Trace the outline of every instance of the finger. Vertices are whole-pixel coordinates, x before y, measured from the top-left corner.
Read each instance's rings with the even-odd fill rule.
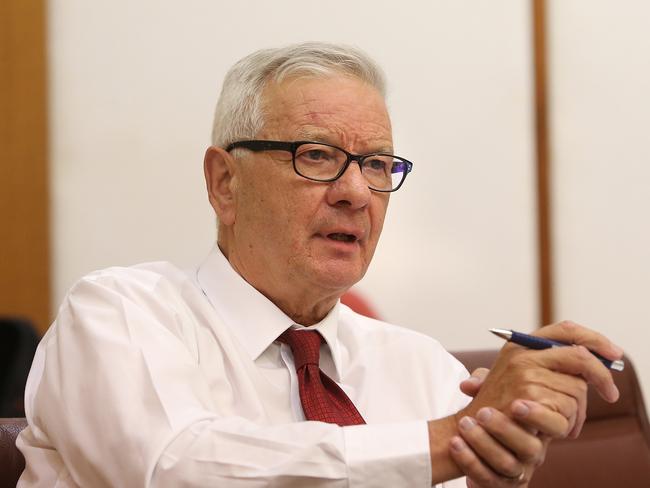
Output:
[[[483,407],[477,414],[476,419],[481,427],[501,444],[514,454],[519,461],[536,467],[540,465],[543,458],[544,450],[544,446],[541,440],[537,436],[526,430],[520,425],[502,413],[495,409],[489,407]],[[539,410],[549,410],[538,404]],[[564,418],[556,413],[555,415]]]
[[[588,386],[584,379],[576,376],[562,374],[555,377],[555,382],[553,386],[556,391],[572,396],[577,402],[577,410],[574,424],[567,436],[571,438],[577,438],[581,431],[586,420],[587,402]]]
[[[554,438],[562,438],[566,437],[571,427],[568,419],[560,413],[553,411],[537,402],[524,400],[517,400],[511,404],[509,412],[513,417],[523,425],[536,430],[544,435]]]
[[[498,475],[489,468],[468,445],[461,437],[456,436],[451,439],[450,448],[450,455],[462,471],[468,478],[468,487],[492,487],[496,488],[521,486],[526,484],[525,480],[512,479],[503,477]]]
[[[546,387],[562,394],[573,397],[577,403],[577,411],[572,411],[574,406],[573,402],[561,401],[559,408],[555,408],[556,411],[560,411],[568,418],[573,418],[576,420],[572,424],[572,429],[568,436],[574,438],[578,436],[584,424],[586,416],[588,385],[584,379],[580,377],[553,371],[541,368],[536,368],[528,370],[527,377],[528,381],[534,384],[546,385]],[[529,396],[528,399],[533,400],[542,401],[542,399]],[[548,400],[542,402],[548,405],[550,402]]]
[[[571,438],[577,438],[581,431],[586,419],[588,385],[584,379],[576,376],[550,372],[546,370],[549,374],[553,374],[553,388],[557,391],[573,397],[577,403],[577,408],[574,425],[568,435]]]
[[[467,416],[461,418],[458,425],[460,434],[464,440],[484,463],[494,472],[509,478],[515,478],[521,474],[524,470],[524,466],[507,448],[502,445],[471,417]]]
[[[573,429],[578,419],[578,402],[574,397],[551,389],[543,385],[533,383],[526,385],[518,391],[518,395],[521,399],[534,401],[549,409],[551,412],[555,412],[563,416],[569,422],[569,430]],[[566,436],[567,432],[563,433],[562,437]],[[504,407],[508,408],[509,404]]]
[[[460,383],[460,390],[465,394],[469,396],[474,397],[481,387],[485,378],[486,378],[490,370],[486,368],[476,368],[472,373],[470,377]]]
[[[557,372],[581,376],[590,384],[594,385],[602,398],[611,403],[618,401],[619,393],[610,371],[592,354],[583,346],[574,346],[572,347],[559,347],[536,351],[528,351],[524,354],[520,354],[512,360],[533,361],[539,365]]]
[[[594,351],[611,360],[621,359],[623,355],[623,350],[612,342],[605,336],[597,332],[570,321],[563,321],[556,324],[545,326],[535,331],[533,335],[571,344],[580,344]]]

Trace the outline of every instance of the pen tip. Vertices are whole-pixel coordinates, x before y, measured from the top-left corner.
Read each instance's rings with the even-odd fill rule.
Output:
[[[504,339],[509,340],[512,336],[512,331],[507,329],[496,328],[492,328],[488,330],[494,334]]]

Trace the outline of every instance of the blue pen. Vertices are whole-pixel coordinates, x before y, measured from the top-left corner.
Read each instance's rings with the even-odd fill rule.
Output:
[[[511,330],[494,328],[489,330],[494,334],[509,341],[527,348],[540,350],[555,347],[563,347],[571,345],[564,343],[530,335]],[[624,370],[624,362],[621,360],[609,360],[593,351],[589,351],[597,358],[608,368],[613,370],[620,371]]]

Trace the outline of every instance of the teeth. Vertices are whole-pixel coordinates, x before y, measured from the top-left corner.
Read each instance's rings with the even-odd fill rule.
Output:
[[[357,238],[353,235],[341,233],[333,233],[328,235],[329,238],[335,240],[345,242],[354,242]]]

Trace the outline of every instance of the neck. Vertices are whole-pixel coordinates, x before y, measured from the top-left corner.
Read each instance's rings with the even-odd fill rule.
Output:
[[[322,320],[329,313],[345,290],[328,291],[320,290],[309,286],[295,287],[288,283],[275,282],[271,273],[267,273],[265,269],[261,272],[255,272],[259,267],[249,267],[233,247],[228,245],[228,239],[223,238],[220,232],[218,245],[222,253],[236,272],[258,291],[272,302],[295,323],[306,326],[314,325]]]

